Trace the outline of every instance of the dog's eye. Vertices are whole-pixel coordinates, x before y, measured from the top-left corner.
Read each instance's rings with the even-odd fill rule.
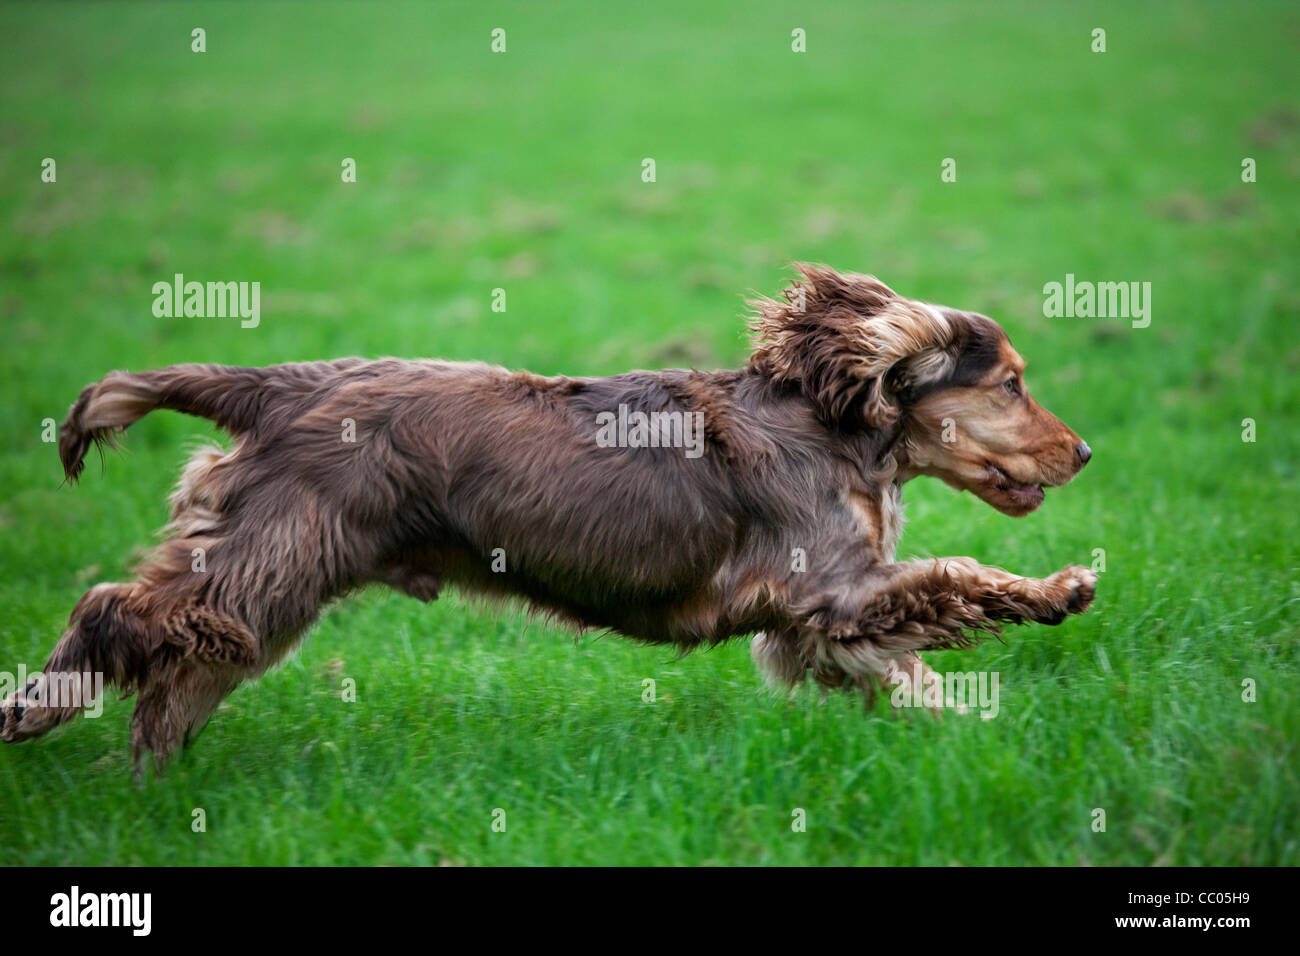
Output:
[[[1012,377],[1003,383],[1003,387],[1011,396],[1018,396],[1020,393],[1020,387],[1018,377]]]

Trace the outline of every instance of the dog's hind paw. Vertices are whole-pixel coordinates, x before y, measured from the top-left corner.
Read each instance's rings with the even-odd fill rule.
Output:
[[[12,692],[0,705],[0,741],[7,743],[16,743],[34,735],[30,728],[24,727],[24,717],[29,716],[32,706],[39,706],[28,699],[27,694],[37,683],[33,679],[25,688]]]

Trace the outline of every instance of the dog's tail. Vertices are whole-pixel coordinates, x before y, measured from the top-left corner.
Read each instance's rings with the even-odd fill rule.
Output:
[[[330,381],[360,360],[351,359],[332,362],[299,363],[261,368],[184,364],[138,373],[115,371],[84,389],[71,408],[59,434],[59,454],[67,479],[75,482],[82,470],[89,445],[116,447],[120,433],[155,409],[175,410],[211,420],[234,437],[280,422],[284,416],[276,414]]]
[[[59,453],[67,479],[75,482],[83,468],[85,455],[91,443],[116,447],[121,432],[153,410],[163,408],[180,411],[209,419],[236,436],[251,428],[256,419],[261,370],[202,365],[178,365],[137,374],[115,371],[85,388],[71,408],[59,432]]]

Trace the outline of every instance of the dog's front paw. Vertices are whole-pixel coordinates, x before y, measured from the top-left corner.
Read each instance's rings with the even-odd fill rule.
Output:
[[[1094,600],[1097,574],[1089,569],[1078,566],[1069,566],[1055,573],[1044,581],[1048,595],[1046,613],[1037,619],[1042,623],[1053,625],[1061,623],[1066,616],[1086,612]]]

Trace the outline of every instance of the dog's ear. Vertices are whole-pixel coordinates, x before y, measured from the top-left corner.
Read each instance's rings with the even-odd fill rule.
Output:
[[[953,329],[940,311],[900,296],[875,277],[852,273],[841,274],[827,267],[797,264],[802,277],[783,292],[781,300],[761,299],[750,301],[754,351],[749,364],[777,381],[798,384],[826,424],[851,430],[886,427],[900,416],[897,393],[924,380],[934,380],[951,370]]]

